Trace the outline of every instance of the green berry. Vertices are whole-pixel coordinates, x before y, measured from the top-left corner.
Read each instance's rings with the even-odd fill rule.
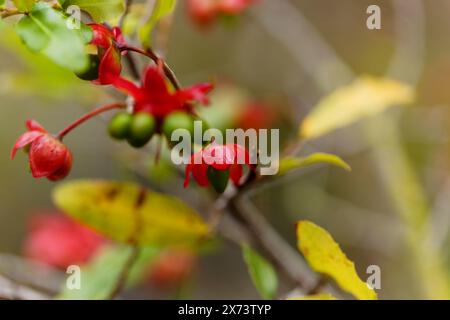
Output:
[[[171,138],[173,132],[178,129],[184,129],[188,130],[190,134],[192,139],[194,138],[194,118],[190,115],[185,112],[173,112],[165,118],[162,127],[162,132],[170,142]]]
[[[89,55],[89,63],[88,67],[85,71],[80,73],[76,73],[76,76],[82,80],[91,81],[98,79],[100,60],[98,56],[99,55]]]
[[[225,190],[228,184],[229,178],[229,170],[218,170],[210,166],[207,170],[207,176],[209,181],[218,194],[222,194]]]
[[[156,123],[155,118],[151,115],[147,113],[142,112],[134,115],[132,119],[128,136],[128,141],[130,145],[136,148],[140,148],[146,145],[150,140],[155,132],[156,128]]]
[[[112,119],[109,125],[108,130],[111,137],[118,140],[122,140],[127,138],[129,133],[133,117],[131,114],[125,112],[121,112],[121,113],[116,114]]]

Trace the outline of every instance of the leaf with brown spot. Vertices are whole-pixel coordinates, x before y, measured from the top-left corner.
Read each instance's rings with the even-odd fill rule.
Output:
[[[117,182],[89,180],[80,180],[73,182],[69,182],[58,186],[54,191],[53,196],[55,204],[62,210],[70,216],[82,223],[89,226],[98,232],[118,242],[132,244],[140,246],[160,246],[197,247],[209,236],[209,228],[198,213],[176,197],[158,193],[142,188],[138,184]]]

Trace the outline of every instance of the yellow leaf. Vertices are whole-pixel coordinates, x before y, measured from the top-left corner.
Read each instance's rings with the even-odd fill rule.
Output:
[[[330,294],[325,293],[323,294],[318,294],[301,297],[290,298],[287,300],[337,300],[334,296]]]
[[[115,241],[143,246],[176,246],[187,247],[198,246],[202,240],[208,237],[209,231],[208,227],[197,213],[177,198],[168,195],[160,194],[131,183],[112,182],[89,180],[80,180],[59,185],[54,191],[53,198],[57,206],[70,216]]]
[[[333,278],[336,282],[343,290],[352,294],[358,299],[367,300],[377,299],[377,294],[364,282],[360,279],[355,269],[354,263],[347,258],[345,254],[327,231],[309,221],[302,221],[297,224],[297,231],[298,247],[313,270]]]
[[[336,129],[344,127],[353,123],[363,118],[375,115],[384,111],[390,107],[397,105],[404,105],[412,103],[414,98],[414,90],[409,86],[400,82],[388,79],[376,78],[366,76],[358,79],[348,86],[342,87],[320,101],[310,114],[304,120],[300,128],[300,136],[305,139],[310,139],[322,136]]]
[[[351,171],[351,167],[343,160],[339,157],[335,155],[323,153],[316,153],[306,157],[302,158],[292,157],[288,157],[281,160],[278,175],[283,175],[292,170],[302,168],[321,163],[325,163],[333,165],[341,168],[347,171]]]

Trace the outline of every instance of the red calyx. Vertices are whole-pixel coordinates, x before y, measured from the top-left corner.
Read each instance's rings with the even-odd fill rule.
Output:
[[[184,187],[186,188],[189,185],[191,173],[198,184],[203,187],[209,186],[209,182],[207,172],[210,166],[217,170],[224,171],[229,170],[230,178],[236,186],[240,185],[243,174],[243,165],[248,165],[251,169],[253,166],[250,162],[250,156],[247,150],[243,147],[237,144],[217,145],[213,143],[205,148],[201,151],[192,155],[190,163],[186,166]]]
[[[121,54],[118,46],[126,44],[120,28],[116,27],[111,29],[101,24],[89,24],[93,32],[93,37],[90,44],[97,46],[99,51],[100,62],[98,79],[93,82],[102,85],[110,85],[120,76],[122,67],[121,66]]]
[[[191,103],[199,102],[205,105],[209,103],[207,95],[214,87],[210,84],[200,84],[172,92],[169,87],[160,68],[154,67],[149,67],[145,72],[141,86],[138,86],[128,80],[120,78],[112,84],[117,88],[134,97],[135,101],[134,112],[147,112],[151,114],[160,121],[169,114],[175,111],[179,111],[192,112],[192,107]]]
[[[30,145],[29,156],[29,161],[32,174],[34,178],[40,178],[45,177],[52,181],[57,181],[63,179],[69,174],[72,164],[72,156],[70,151],[62,142],[51,135],[38,123],[33,120],[28,120],[25,125],[29,130],[18,138],[11,152],[11,160],[15,157],[17,150]]]

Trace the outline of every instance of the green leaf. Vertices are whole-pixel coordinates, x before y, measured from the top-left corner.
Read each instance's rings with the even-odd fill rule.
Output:
[[[94,300],[107,299],[114,288],[127,261],[132,253],[133,248],[126,246],[120,246],[116,247],[105,247],[94,260],[89,264],[85,266],[81,266],[81,286],[80,290],[69,290],[66,285],[58,298],[69,300]],[[136,285],[144,276],[151,263],[159,254],[161,250],[154,248],[148,247],[141,249],[137,259],[130,270],[127,285],[129,287]]]
[[[0,7],[2,7],[4,5],[5,1],[6,0],[0,0]]]
[[[248,268],[251,278],[253,282],[258,291],[264,299],[274,299],[277,293],[278,281],[277,275],[272,265],[257,253],[250,248],[249,246],[244,244],[242,247],[243,256]]]
[[[94,21],[100,23],[107,22],[113,25],[116,25],[120,17],[123,13],[125,9],[124,0],[66,0],[64,3],[64,9],[72,5],[76,5],[82,10],[90,14]]]
[[[151,44],[151,33],[153,29],[158,22],[160,20],[173,12],[176,6],[176,0],[156,0],[153,11],[150,17],[139,30],[139,36],[142,43],[145,47],[149,47]]]
[[[323,153],[316,153],[306,157],[302,158],[292,157],[288,157],[281,160],[278,175],[283,175],[292,170],[306,167],[317,164],[324,163],[330,164],[348,171],[351,171],[351,167],[343,160],[339,157],[335,155]]]
[[[374,290],[370,288],[367,284],[360,279],[357,273],[353,262],[349,260],[339,246],[328,232],[320,227],[309,221],[300,221],[297,225],[297,233],[298,247],[312,269],[317,272],[324,274],[334,279],[339,286],[345,291],[353,294],[356,298],[364,300],[370,300],[377,299],[377,295]]]
[[[5,66],[4,70],[8,75],[8,81],[9,85],[4,87],[4,93],[12,95],[20,94],[21,97],[29,96],[33,99],[38,98],[50,99],[57,103],[65,103],[68,101],[79,103],[92,103],[92,99],[95,95],[95,89],[90,83],[81,81],[68,69],[58,65],[44,55],[34,53],[25,46],[17,36],[12,25],[8,25],[1,28],[2,36],[0,39],[0,50],[6,52],[17,59],[24,68],[16,68],[13,66]]]
[[[395,105],[404,105],[412,103],[414,98],[414,90],[409,86],[400,82],[383,78],[361,77],[348,86],[339,89],[323,99],[318,104],[306,118],[301,125],[299,134],[302,139],[311,139],[320,137],[336,129],[347,126],[363,118],[376,115]]]
[[[183,202],[175,197],[158,193],[141,187],[136,184],[128,183],[87,180],[80,180],[59,185],[54,191],[53,198],[57,206],[69,215],[80,222],[88,225],[100,233],[118,242],[134,244],[141,246],[159,246],[198,247],[209,235],[209,227],[197,213]]]
[[[13,2],[15,6],[19,11],[28,12],[31,10],[36,1],[37,0],[13,0]]]
[[[30,13],[22,18],[18,23],[16,27],[17,33],[30,50],[37,52],[41,52],[58,64],[75,72],[82,72],[88,67],[88,57],[85,52],[83,39],[79,31],[67,28],[67,19],[60,13],[51,8],[48,4],[38,3],[33,8]]]

